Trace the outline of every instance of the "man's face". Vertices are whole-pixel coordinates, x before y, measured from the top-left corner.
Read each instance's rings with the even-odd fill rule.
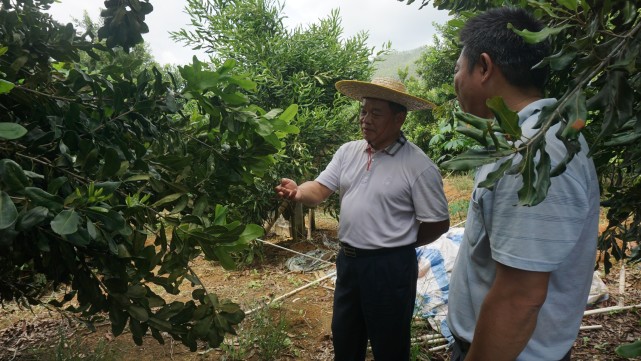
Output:
[[[482,73],[480,65],[476,64],[470,72],[467,58],[461,53],[455,65],[454,86],[458,101],[462,110],[480,117],[491,118],[492,114],[486,105],[487,97],[482,86]]]
[[[389,105],[389,101],[373,98],[364,98],[360,114],[360,122],[363,138],[371,144],[376,150],[381,149],[392,143],[398,137],[400,129],[404,120],[403,113],[394,114]]]

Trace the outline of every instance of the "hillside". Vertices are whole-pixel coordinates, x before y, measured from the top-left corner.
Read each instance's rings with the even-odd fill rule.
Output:
[[[375,69],[374,77],[398,77],[398,69],[403,69],[408,66],[410,75],[415,75],[416,61],[425,47],[420,47],[415,49],[404,51],[393,51],[385,55],[378,58],[375,64],[376,71]]]

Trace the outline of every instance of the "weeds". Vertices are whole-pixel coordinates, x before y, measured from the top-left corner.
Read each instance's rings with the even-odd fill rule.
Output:
[[[225,352],[225,360],[236,361],[244,360],[253,355],[257,355],[260,360],[272,360],[276,359],[289,349],[292,345],[292,341],[287,334],[288,325],[280,310],[276,313],[274,308],[264,307],[258,310],[244,321],[238,333],[239,336],[231,339],[227,342],[221,345],[221,349]]]
[[[65,328],[59,327],[59,336],[52,351],[50,347],[42,346],[31,351],[29,355],[25,357],[25,360],[63,361],[112,361],[121,360],[122,358],[118,356],[116,350],[109,348],[106,342],[102,340],[97,343],[94,348],[89,347],[88,342],[79,335],[75,335],[70,338],[67,334]]]

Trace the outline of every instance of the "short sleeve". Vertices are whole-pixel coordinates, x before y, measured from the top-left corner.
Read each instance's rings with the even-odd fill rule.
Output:
[[[494,192],[486,192],[494,197],[493,208],[490,214],[486,215],[486,221],[491,220],[489,236],[493,259],[508,266],[530,271],[551,272],[558,268],[575,246],[581,235],[585,220],[589,213],[589,205],[584,187],[573,176],[571,171],[567,171],[557,177],[552,178],[548,194],[544,201],[535,206],[526,206],[518,205],[518,191],[522,185],[522,178],[515,176],[504,176],[495,187]]]
[[[345,145],[342,145],[336,152],[333,156],[331,161],[327,166],[315,180],[330,189],[331,191],[336,192],[339,188],[340,183],[341,167],[343,156],[345,152]]]
[[[412,196],[417,220],[424,222],[437,222],[447,220],[449,216],[447,201],[444,192],[442,178],[439,171],[434,165],[424,170],[417,178],[411,188]]]

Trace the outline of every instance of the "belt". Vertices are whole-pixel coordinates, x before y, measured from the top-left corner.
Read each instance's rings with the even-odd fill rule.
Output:
[[[414,248],[414,244],[404,246],[389,248],[365,249],[357,248],[343,242],[340,242],[340,246],[345,256],[354,258],[391,253],[405,249],[410,248]]]

